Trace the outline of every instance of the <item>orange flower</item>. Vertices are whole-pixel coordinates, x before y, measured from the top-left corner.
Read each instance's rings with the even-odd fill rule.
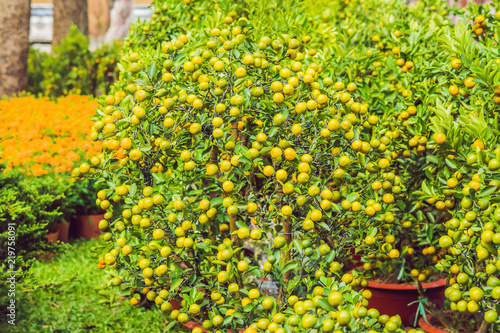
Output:
[[[70,171],[77,162],[100,151],[101,147],[99,142],[89,143],[87,138],[93,123],[90,119],[98,106],[97,102],[86,96],[70,95],[52,102],[47,98],[40,99],[30,96],[14,98],[7,100],[0,100],[0,153],[0,162],[6,163],[8,169],[22,166],[36,177],[51,172],[61,173]]]

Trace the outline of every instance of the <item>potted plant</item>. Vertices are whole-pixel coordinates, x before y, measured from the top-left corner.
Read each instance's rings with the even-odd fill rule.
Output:
[[[62,242],[67,242],[70,225],[70,221],[74,215],[74,209],[71,204],[71,199],[68,195],[71,189],[71,184],[68,178],[63,175],[52,172],[49,174],[37,177],[36,185],[39,193],[53,195],[56,199],[52,204],[51,209],[60,211],[61,215],[55,222],[54,224],[49,225],[49,230],[52,231],[51,237]]]
[[[361,276],[367,280],[362,287],[371,291],[373,295],[371,303],[380,310],[391,315],[400,314],[404,325],[415,326],[419,315],[424,315],[422,307],[439,308],[443,305],[446,277],[435,267],[438,262],[443,261],[447,251],[439,243],[439,237],[446,233],[442,223],[450,214],[436,208],[433,201],[422,202],[422,187],[426,188],[425,169],[429,168],[425,161],[434,152],[421,153],[409,152],[399,157],[384,176],[385,180],[376,180],[373,184],[382,198],[388,194],[398,197],[397,204],[389,209],[382,209],[382,213],[377,222],[357,248],[361,253],[361,264],[357,267]],[[406,131],[402,131],[402,142],[407,142],[412,138]],[[422,299],[428,300],[421,304]]]
[[[439,178],[443,181],[429,184],[425,196],[452,196],[457,202],[456,206],[450,210],[451,216],[443,223],[447,232],[438,239],[440,246],[447,249],[446,260],[439,263],[437,267],[448,274],[450,286],[444,295],[451,301],[451,310],[461,312],[482,313],[484,321],[477,331],[485,332],[491,324],[496,328],[498,317],[498,311],[495,305],[499,288],[495,289],[500,283],[497,274],[496,257],[500,240],[496,225],[500,221],[497,203],[500,199],[498,192],[500,185],[498,174],[500,163],[495,132],[491,115],[484,113],[479,117],[461,114],[454,120],[450,109],[442,108],[436,111],[434,126],[436,132],[446,135],[446,141],[438,144],[436,148],[443,158],[440,162],[447,162],[440,171]],[[445,157],[455,151],[461,151],[451,159]]]
[[[128,53],[116,92],[100,99],[101,105],[91,137],[103,141],[104,148],[100,161],[84,163],[72,173],[77,177],[88,177],[92,164],[106,188],[97,193],[98,205],[106,211],[105,219],[99,223],[106,244],[100,248],[105,266],[117,267],[119,274],[112,283],[144,291],[149,301],[154,301],[172,320],[167,329],[194,319],[206,327],[240,330],[279,326],[286,318],[304,327],[344,325],[356,329],[400,329],[400,317],[385,317],[376,325],[379,311],[366,309],[371,293],[357,293],[354,287],[361,281],[348,274],[341,274],[336,256],[342,257],[342,248],[370,232],[372,225],[347,225],[343,230],[343,221],[364,219],[372,213],[365,203],[375,195],[374,191],[357,194],[387,168],[388,154],[379,150],[363,151],[363,141],[355,139],[355,132],[363,139],[383,123],[356,99],[358,86],[353,82],[334,80],[322,74],[318,63],[292,60],[299,47],[309,47],[290,37],[267,37],[257,33],[248,20],[230,12],[231,26],[239,37],[228,42],[214,19],[212,37],[199,36],[199,42],[179,34],[174,41],[162,45],[163,55]],[[268,239],[267,258],[262,268],[243,257],[243,242],[264,238]],[[259,280],[269,274],[279,283],[280,289],[276,297],[266,296],[259,287]],[[236,56],[231,66],[222,60],[207,61],[213,56],[212,44],[226,49],[223,58]],[[224,93],[223,88],[238,86],[246,80],[261,83],[242,87],[240,92]],[[154,83],[154,89],[132,83],[142,77]],[[190,49],[201,42],[200,56],[189,58]],[[173,311],[171,299],[181,300],[181,309]],[[263,318],[269,314],[278,313],[274,324]],[[197,69],[202,81],[193,83],[191,77]],[[123,121],[114,124],[109,117],[119,117],[117,112],[122,113]],[[259,47],[263,56],[256,57],[248,52]],[[265,59],[278,59],[281,69]],[[316,309],[325,315],[316,318],[311,309]],[[359,111],[358,115],[347,111],[349,106]],[[294,76],[299,72],[308,73],[305,77]],[[387,210],[392,202],[387,201],[383,208]],[[137,140],[131,129],[140,133]],[[177,85],[190,87],[177,90]],[[151,135],[160,130],[162,136]],[[132,303],[140,302],[134,296]],[[172,88],[176,94],[167,93]]]
[[[434,147],[443,137],[430,137],[436,129],[430,117],[430,108],[452,107],[460,88],[448,87],[448,80],[456,79],[447,67],[454,53],[438,48],[435,41],[450,34],[444,6],[434,1],[421,1],[412,9],[370,1],[377,22],[369,21],[367,30],[358,33],[339,23],[346,35],[344,44],[327,35],[312,32],[320,41],[331,40],[327,47],[305,35],[300,43],[293,28],[281,37],[273,29],[254,24],[270,13],[248,9],[251,21],[231,9],[227,1],[204,18],[205,29],[198,26],[185,34],[169,30],[163,43],[154,45],[171,26],[161,26],[161,17],[183,17],[182,12],[193,8],[166,5],[155,10],[157,21],[137,25],[126,43],[128,48],[119,67],[121,77],[109,95],[101,97],[90,139],[103,142],[102,156],[82,164],[72,173],[76,177],[98,177],[105,186],[98,194],[97,204],[107,212],[99,226],[104,232],[100,268],[112,267],[117,272],[112,284],[131,291],[131,305],[139,304],[138,291],[169,315],[168,330],[194,319],[206,329],[260,331],[282,331],[293,325],[305,330],[334,326],[345,331],[368,330],[368,298],[373,302],[374,291],[355,291],[356,287],[369,288],[368,277],[413,283],[413,298],[441,317],[436,306],[441,297],[426,298],[427,285],[447,261],[448,244],[440,241],[448,228],[443,223],[457,204],[448,191],[436,192],[434,184],[450,162]],[[243,242],[267,239],[266,258],[262,266],[242,257]],[[376,330],[396,331],[411,318],[381,316],[372,310]],[[364,278],[352,274],[342,265],[353,251],[362,255]],[[280,284],[277,297],[264,295],[258,282],[268,275]],[[275,13],[272,18],[283,25],[294,9],[293,4],[282,13]],[[366,17],[354,3],[341,6],[358,19]],[[306,29],[319,28],[313,17]],[[324,48],[324,53],[316,57],[316,47]],[[180,301],[180,309],[174,309],[172,300]],[[402,20],[389,19],[388,11]],[[428,81],[436,72],[440,78]]]
[[[472,318],[476,326],[468,328],[478,332],[497,331],[499,326],[497,302],[499,289],[497,258],[500,239],[496,224],[500,221],[498,208],[500,183],[498,176],[500,165],[500,158],[498,146],[498,121],[495,110],[498,103],[498,83],[490,72],[483,69],[488,63],[490,49],[484,49],[474,40],[493,35],[494,31],[482,32],[483,28],[488,24],[498,25],[488,6],[471,5],[465,17],[475,23],[472,27],[460,22],[452,33],[446,37],[444,47],[458,59],[465,61],[454,66],[457,76],[464,81],[456,82],[457,87],[466,93],[456,95],[450,86],[449,92],[453,103],[445,105],[438,103],[432,114],[429,129],[433,134],[429,142],[436,156],[433,161],[436,177],[428,179],[426,186],[421,194],[422,199],[435,201],[436,206],[441,202],[453,202],[453,205],[446,205],[447,217],[442,222],[446,232],[439,238],[439,246],[447,250],[446,256],[435,266],[449,276],[449,286],[444,293],[449,302],[452,312],[442,313],[432,311],[431,316],[445,331],[453,331],[456,327],[457,318],[463,321]],[[492,96],[481,98],[482,88],[491,90]],[[480,109],[476,101],[479,97],[486,107]],[[469,107],[456,108],[456,105],[465,105]],[[457,48],[457,41],[462,46]]]
[[[427,270],[435,275],[433,265],[448,274],[450,286],[445,293],[454,311],[480,313],[474,316],[478,332],[495,326],[498,317],[494,302],[483,300],[488,298],[487,289],[495,287],[494,261],[487,260],[497,252],[490,238],[481,237],[481,229],[487,235],[495,235],[493,224],[497,223],[490,215],[496,213],[493,204],[498,185],[496,179],[497,156],[495,134],[497,121],[488,110],[465,111],[463,105],[470,105],[478,93],[476,80],[481,80],[482,84],[494,84],[493,76],[484,73],[482,67],[486,66],[487,52],[474,42],[474,32],[461,21],[457,26],[443,39],[444,45],[453,59],[464,59],[466,65],[456,61],[451,65],[461,80],[453,83],[446,91],[447,104],[422,96],[417,109],[417,123],[429,124],[417,134],[412,130],[407,132],[407,141],[418,153],[415,165],[420,169],[403,188],[412,188],[408,202],[418,202],[411,217],[402,216],[408,228],[401,224],[394,228],[386,228],[392,235],[395,228],[400,233],[391,239],[398,249],[400,267],[393,261],[386,263],[394,268],[399,279],[414,272],[419,281],[415,287],[425,308],[442,327],[451,331],[456,328],[456,314],[441,311],[431,302],[424,302],[425,298],[432,301],[434,296],[422,293],[425,289],[424,276],[420,277],[421,272]],[[473,6],[469,17],[482,23],[489,9],[478,10]],[[373,265],[367,259],[365,270],[380,269],[379,276],[388,276],[389,267]],[[414,266],[409,262],[409,249],[413,258],[433,258],[424,262],[414,259]],[[485,103],[491,107],[495,105],[495,99],[486,99]],[[490,274],[480,275],[489,263]],[[478,63],[471,64],[468,59],[480,59]],[[383,231],[379,236],[380,241],[386,237]],[[426,109],[432,109],[431,113],[420,113]],[[401,237],[401,231],[407,233],[408,237]],[[444,287],[445,280],[441,280],[440,288]],[[417,244],[419,248],[411,245],[409,240]],[[373,238],[366,242],[376,244]],[[456,43],[461,43],[462,47],[456,47]],[[418,60],[414,60],[418,68]],[[411,233],[414,226],[416,232]],[[442,70],[449,75],[448,70]],[[459,110],[456,105],[462,105]],[[382,247],[376,247],[384,252]],[[480,320],[484,315],[485,321]],[[373,258],[379,255],[374,253]],[[404,266],[408,268],[405,273]]]
[[[101,233],[100,229],[98,227],[99,221],[104,218],[103,210],[95,203],[94,196],[96,191],[96,187],[92,179],[80,179],[73,182],[71,187],[68,192],[69,204],[74,212],[72,228],[70,232],[72,236],[77,238],[80,237],[88,239],[99,237]]]

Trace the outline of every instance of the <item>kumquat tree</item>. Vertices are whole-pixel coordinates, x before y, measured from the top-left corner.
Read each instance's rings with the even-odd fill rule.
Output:
[[[98,267],[109,270],[111,290],[129,295],[131,305],[155,304],[166,314],[167,332],[188,328],[194,332],[401,332],[427,311],[450,333],[460,322],[464,331],[495,332],[499,327],[500,281],[498,274],[500,161],[498,105],[500,101],[499,4],[455,8],[436,0],[420,1],[407,5],[398,1],[361,0],[329,1],[163,1],[155,0],[152,21],[135,24],[125,42],[118,81],[111,87],[111,93],[101,97],[89,138],[102,144],[102,152],[72,171],[73,178],[93,178],[105,188],[97,193],[97,204],[106,212],[98,227],[103,231]],[[415,310],[408,315],[383,308],[376,290],[381,283],[416,292],[403,306],[414,304]],[[262,287],[269,279],[277,284],[277,293]]]

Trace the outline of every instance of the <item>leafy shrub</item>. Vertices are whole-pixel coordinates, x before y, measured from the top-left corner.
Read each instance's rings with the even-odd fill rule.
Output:
[[[95,201],[94,196],[96,192],[102,189],[102,186],[100,186],[90,179],[85,179],[74,182],[65,195],[67,199],[67,204],[71,209],[72,216],[77,215],[96,215],[102,213],[102,209],[97,205]]]
[[[153,0],[154,12],[149,22],[143,22],[139,20],[135,24],[131,24],[129,36],[124,40],[125,46],[136,48],[158,47],[166,36],[170,36],[174,34],[189,33],[197,34],[200,31],[195,28],[201,28],[205,20],[217,13],[217,9],[219,5],[209,1],[200,1],[192,6],[187,6],[179,1],[174,1],[168,2],[160,0]],[[223,5],[230,6],[228,2]],[[234,2],[235,6],[238,3]]]
[[[106,93],[110,91],[112,85],[118,78],[117,64],[119,63],[123,42],[118,40],[110,44],[103,44],[96,50],[92,54],[93,65],[91,68],[92,93],[95,95]]]
[[[108,87],[116,80],[116,65],[118,61],[122,43],[117,41],[109,45],[104,44],[94,52],[89,51],[89,38],[81,33],[74,24],[68,33],[67,37],[61,40],[61,44],[54,46],[51,54],[31,48],[28,59],[28,92],[33,94],[54,97],[64,96],[69,94],[88,95],[94,95],[107,92]]]
[[[38,177],[34,184],[38,191],[41,195],[45,194],[50,195],[56,198],[47,210],[58,210],[62,214],[56,222],[59,223],[74,220],[77,215],[95,215],[101,213],[102,209],[95,204],[94,195],[99,189],[94,182],[88,179],[71,182],[66,175],[49,174],[44,176]]]
[[[0,170],[0,264],[2,283],[1,288],[5,288],[7,282],[6,278],[11,276],[11,271],[15,272],[16,283],[21,283],[30,274],[29,270],[38,255],[48,251],[55,253],[60,249],[59,245],[49,243],[46,237],[50,229],[61,218],[61,213],[57,205],[64,198],[63,194],[45,193],[40,189],[42,185],[37,178],[29,179],[20,170],[5,172],[3,165]],[[2,305],[7,297],[7,293],[2,292]],[[9,253],[10,250],[15,254]]]

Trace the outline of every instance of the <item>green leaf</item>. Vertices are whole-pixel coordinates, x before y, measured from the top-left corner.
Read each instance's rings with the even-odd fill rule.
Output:
[[[230,315],[224,319],[223,325],[227,325],[227,324],[231,323],[234,318],[234,315],[232,314]]]
[[[236,221],[236,226],[239,228],[244,228],[248,226],[242,221]]]
[[[477,195],[479,198],[488,196],[492,194],[496,191],[496,187],[494,186],[488,186],[486,187],[477,194],[479,195]]]
[[[272,149],[272,147],[265,147],[261,149],[260,152],[261,156],[264,155],[265,155],[271,151]]]
[[[292,262],[288,262],[283,268],[281,274],[283,274],[288,271],[289,271],[298,267],[299,263],[296,261],[290,261]]]
[[[318,301],[319,305],[324,309],[330,311],[336,311],[336,309],[328,303],[327,299],[323,298],[320,298]]]
[[[269,137],[274,137],[274,136],[277,132],[279,128],[278,127],[273,127],[270,131],[269,133]]]
[[[298,253],[302,253],[303,251],[301,244],[296,240],[293,240],[293,244],[296,249],[297,249]]]
[[[422,183],[422,186],[421,184],[423,192],[428,195],[431,195],[431,193],[428,187],[427,186],[425,179]]]
[[[330,227],[324,222],[321,222],[317,224],[319,225],[324,229],[330,231]]]
[[[351,202],[351,203],[355,201],[357,199],[358,195],[357,193],[352,193],[347,196],[347,200]]]
[[[252,310],[255,306],[256,305],[251,304],[247,304],[244,309],[244,312],[248,312]]]
[[[217,197],[215,198],[210,201],[211,205],[211,207],[216,207],[223,203],[223,198],[221,197]]]
[[[458,231],[454,232],[454,233],[452,238],[454,243],[458,242],[461,238],[463,234],[463,232],[461,231]]]
[[[165,331],[167,332],[171,331],[171,330],[177,323],[176,321],[172,321],[165,327]]]
[[[433,155],[430,155],[430,154],[426,156],[426,161],[427,163],[431,163],[438,164],[439,162],[439,160],[437,156]]]
[[[137,186],[134,182],[130,187],[129,193],[131,197],[134,197],[137,190]]]
[[[449,158],[446,158],[445,161],[448,166],[453,169],[457,169],[457,165],[456,162]]]
[[[167,90],[162,88],[163,89],[161,89],[154,95],[157,97],[163,97],[167,95],[168,93],[168,91]]]
[[[143,146],[139,149],[142,151],[146,152],[152,149],[152,146],[150,145],[147,145]]]
[[[156,64],[154,61],[153,64],[149,67],[148,72],[149,77],[152,78],[153,78],[155,73],[156,68]]]
[[[249,163],[251,162],[250,159],[244,156],[240,156],[238,159],[238,161],[242,162],[243,163]]]
[[[181,284],[182,284],[183,280],[184,279],[180,278],[176,280],[171,284],[170,292],[172,292],[178,289]]]
[[[475,189],[471,188],[469,190],[469,195],[473,201],[474,199],[475,201],[476,193]]]
[[[336,251],[331,250],[328,254],[324,259],[324,262],[328,263],[332,262],[336,255]]]

